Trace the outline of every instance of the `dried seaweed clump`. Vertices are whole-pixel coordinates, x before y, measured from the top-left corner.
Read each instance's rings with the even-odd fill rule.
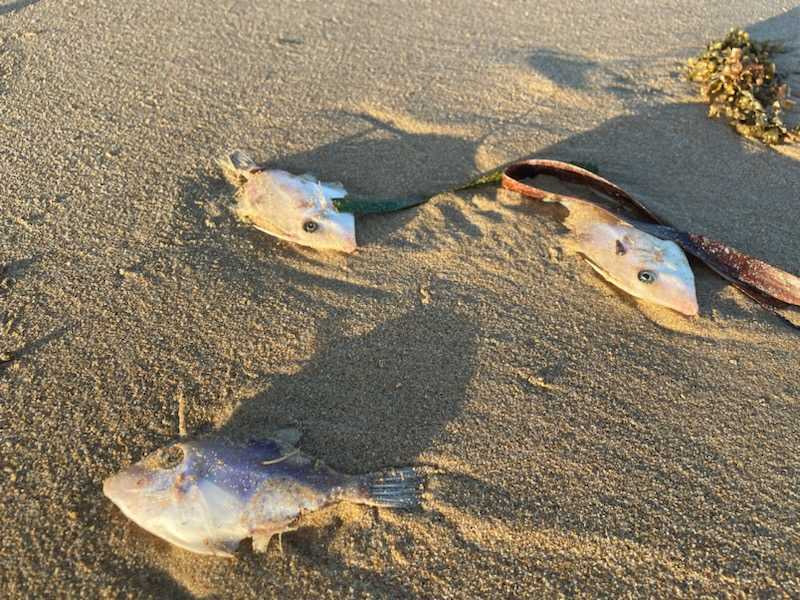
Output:
[[[783,111],[792,105],[789,86],[776,71],[776,66],[770,59],[771,54],[781,50],[780,46],[774,43],[752,41],[746,31],[732,30],[723,40],[710,43],[701,55],[688,61],[688,76],[690,80],[700,83],[703,96],[710,104],[709,117],[725,116],[733,127],[742,135],[770,144],[793,142],[800,140],[800,128],[790,128],[783,121]]]

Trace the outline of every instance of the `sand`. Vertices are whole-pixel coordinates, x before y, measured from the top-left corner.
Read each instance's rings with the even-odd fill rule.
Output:
[[[432,597],[800,595],[799,334],[700,266],[695,266],[701,315],[695,319],[643,305],[610,287],[567,251],[556,213],[496,188],[439,196],[418,210],[358,220],[360,251],[353,256],[325,255],[274,240],[237,223],[230,214],[231,193],[213,163],[221,152],[239,146],[265,162],[343,182],[351,192],[379,196],[431,192],[521,155],[587,161],[674,223],[714,236],[796,273],[800,272],[798,153],[771,151],[736,136],[724,123],[707,119],[694,90],[681,76],[681,63],[733,26],[789,42],[783,62],[800,72],[800,9],[780,1],[561,2],[401,3],[311,3],[21,0],[0,2],[0,258],[10,279],[0,291],[1,349],[17,359],[0,367],[0,461],[0,597]],[[264,556],[245,551],[235,560],[202,557],[174,548],[130,523],[100,492],[103,478],[178,437],[180,403],[189,434],[259,435],[291,422],[301,425],[304,449],[343,471],[358,473],[393,465],[424,464],[433,472],[423,511],[405,513],[342,505],[313,516]]]

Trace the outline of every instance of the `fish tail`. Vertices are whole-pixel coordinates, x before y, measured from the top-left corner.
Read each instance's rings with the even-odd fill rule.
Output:
[[[424,490],[425,476],[412,467],[397,468],[368,474],[360,477],[359,494],[355,501],[366,505],[393,508],[413,508],[421,504],[421,496]]]
[[[218,164],[222,170],[224,177],[232,184],[236,186],[242,185],[246,180],[246,174],[257,169],[258,167],[254,160],[244,152],[240,150],[235,150],[217,160]]]

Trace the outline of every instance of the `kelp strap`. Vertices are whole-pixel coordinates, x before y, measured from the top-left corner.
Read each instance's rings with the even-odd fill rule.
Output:
[[[626,192],[611,182],[580,166],[559,161],[539,159],[534,159],[515,162],[509,165],[502,171],[501,180],[501,186],[509,190],[537,200],[542,200],[548,197],[559,196],[525,183],[521,180],[530,179],[540,175],[548,175],[569,183],[579,184],[590,188],[616,201],[623,208],[632,213],[633,218],[651,221],[664,224],[658,217]],[[573,198],[581,203],[588,200],[579,198]]]

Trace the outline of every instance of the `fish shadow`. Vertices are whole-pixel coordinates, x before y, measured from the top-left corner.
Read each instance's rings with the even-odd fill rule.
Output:
[[[353,474],[364,473],[387,467],[414,464],[441,431],[462,412],[468,385],[475,372],[475,356],[479,331],[473,321],[452,311],[421,305],[398,318],[388,320],[363,335],[342,337],[334,320],[321,324],[318,334],[320,340],[319,349],[300,372],[273,378],[265,391],[242,403],[229,420],[217,433],[241,439],[263,437],[264,433],[289,423],[299,426],[304,435],[299,447],[340,471]],[[288,552],[328,578],[328,587],[352,594],[352,585],[366,585],[368,589],[396,597],[414,597],[412,590],[390,574],[354,566],[329,548],[342,523],[335,516],[327,525],[301,528],[284,536],[283,542]],[[270,554],[265,558],[245,551],[241,555],[242,569],[263,568],[264,560],[284,560],[281,556]],[[373,550],[370,530],[354,533],[365,554]],[[332,575],[343,571],[357,575],[343,580]]]
[[[318,334],[318,350],[298,373],[273,377],[262,392],[243,402],[219,432],[237,438],[262,436],[271,429],[289,423],[298,423],[304,434],[300,447],[343,472],[362,473],[388,466],[399,466],[413,463],[445,426],[461,412],[468,385],[474,373],[478,328],[473,321],[452,311],[421,305],[402,316],[383,322],[367,333],[349,337],[342,336],[334,320],[322,322]]]

